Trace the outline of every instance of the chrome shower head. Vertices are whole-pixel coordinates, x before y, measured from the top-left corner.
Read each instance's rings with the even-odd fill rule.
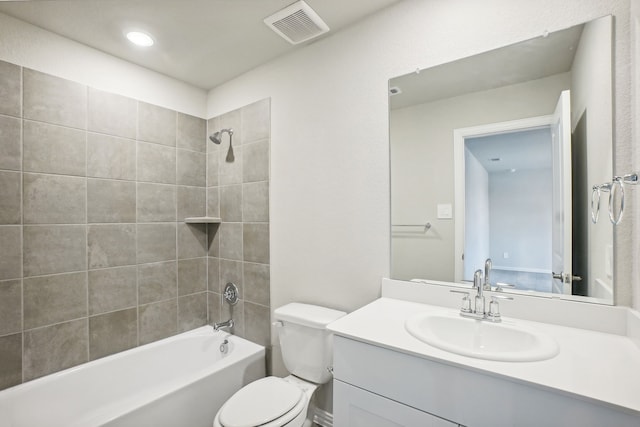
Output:
[[[233,135],[233,129],[229,128],[230,129],[223,129],[209,136],[209,139],[216,144],[220,145],[222,140],[221,140],[223,132],[224,133],[228,133],[230,137]]]
[[[220,136],[220,132],[215,132],[215,133],[209,136],[209,139],[216,144],[220,144],[221,142]]]

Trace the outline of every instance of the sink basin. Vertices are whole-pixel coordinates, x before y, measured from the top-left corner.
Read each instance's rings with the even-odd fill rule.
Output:
[[[405,323],[406,330],[417,339],[435,347],[454,353],[475,358],[501,361],[520,362],[537,361],[549,359],[557,355],[559,351],[556,341],[546,334],[524,326],[508,323],[494,323],[461,317],[457,314],[429,313],[419,313],[407,319]]]

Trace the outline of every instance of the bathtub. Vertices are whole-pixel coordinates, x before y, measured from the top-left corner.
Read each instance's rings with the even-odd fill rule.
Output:
[[[0,392],[0,427],[183,427],[211,427],[215,414],[227,398],[244,385],[265,375],[265,348],[224,332],[215,332],[209,325],[185,333],[68,369]],[[225,338],[229,342],[223,345]]]

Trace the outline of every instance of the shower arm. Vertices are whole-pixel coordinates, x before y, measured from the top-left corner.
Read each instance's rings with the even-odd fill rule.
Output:
[[[209,136],[209,139],[216,144],[220,144],[222,141],[222,134],[225,133],[229,134],[230,139],[230,143],[231,141],[233,133],[234,133],[232,128],[227,128],[229,129],[223,129],[220,131],[215,132],[215,133]]]

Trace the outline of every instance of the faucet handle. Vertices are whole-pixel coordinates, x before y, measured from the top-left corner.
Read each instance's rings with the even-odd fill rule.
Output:
[[[470,313],[472,312],[471,305],[471,300],[469,294],[470,293],[466,291],[456,290],[450,290],[450,292],[464,294],[462,301],[460,310],[464,313]]]
[[[498,282],[497,281],[496,286],[493,290],[493,291],[498,292],[503,292],[504,290],[504,288],[508,288],[515,289],[516,287],[515,285],[506,283]]]
[[[493,322],[501,322],[501,317],[499,309],[498,299],[507,300],[512,300],[515,298],[511,297],[502,295],[491,295],[491,301],[489,305],[489,310],[487,314],[488,319]]]

